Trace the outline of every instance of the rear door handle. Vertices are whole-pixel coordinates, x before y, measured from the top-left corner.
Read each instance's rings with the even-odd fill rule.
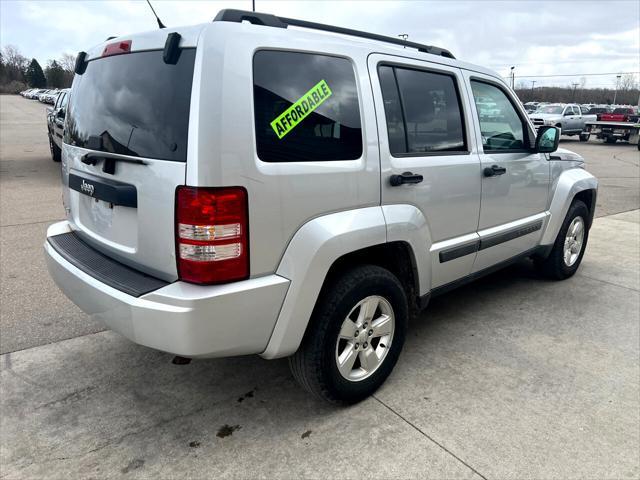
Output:
[[[391,186],[399,186],[405,184],[415,184],[419,183],[423,181],[423,176],[419,174],[414,174],[411,172],[405,172],[399,175],[392,175],[390,178],[390,182]]]
[[[505,167],[501,167],[497,165],[491,165],[493,166],[484,168],[483,173],[485,177],[490,177],[502,175],[506,173],[506,169]]]

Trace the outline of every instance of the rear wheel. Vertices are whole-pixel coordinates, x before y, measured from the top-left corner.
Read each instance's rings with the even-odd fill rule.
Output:
[[[55,162],[60,162],[61,160],[61,149],[55,144],[51,135],[50,133],[48,136],[49,140],[49,144],[51,153],[52,160]]]
[[[371,395],[386,379],[394,367],[404,343],[408,319],[408,310],[406,294],[397,278],[388,271],[380,267],[368,265],[355,268],[347,272],[322,294],[311,318],[309,328],[298,351],[288,359],[293,376],[303,388],[318,397],[333,403],[348,404],[355,403]]]
[[[560,124],[556,125],[556,127],[559,131],[558,137],[562,136],[562,126],[563,125]]]
[[[579,139],[582,142],[588,142],[590,138],[590,134],[580,134]]]
[[[586,246],[588,238],[588,228],[587,223],[589,216],[589,211],[585,203],[579,200],[575,200],[570,207],[550,254],[546,259],[538,260],[536,263],[541,272],[546,276],[553,279],[562,280],[571,277],[577,270],[581,262]]]
[[[612,144],[616,143],[617,139],[618,138],[614,137],[609,136],[605,138],[605,143]]]

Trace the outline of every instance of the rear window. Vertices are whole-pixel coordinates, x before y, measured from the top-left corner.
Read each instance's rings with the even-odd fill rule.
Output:
[[[195,53],[195,49],[183,49],[176,65],[163,63],[163,51],[147,51],[107,57],[90,61],[84,74],[75,76],[70,98],[65,131],[65,142],[80,147],[127,155],[174,161],[186,161],[189,112]]]
[[[254,57],[254,99],[256,140],[258,157],[265,162],[290,162],[352,160],[362,156],[362,135],[356,83],[353,67],[349,60],[325,55],[277,51],[258,51]]]

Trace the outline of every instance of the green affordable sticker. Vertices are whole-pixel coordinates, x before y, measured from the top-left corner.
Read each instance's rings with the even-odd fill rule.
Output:
[[[312,112],[320,106],[332,93],[327,83],[323,80],[321,80],[290,107],[274,120],[270,124],[277,135],[280,140]]]

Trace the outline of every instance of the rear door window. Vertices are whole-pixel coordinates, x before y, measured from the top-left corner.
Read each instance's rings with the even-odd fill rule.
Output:
[[[466,147],[463,117],[455,78],[448,74],[382,65],[378,70],[383,96],[388,131],[390,150],[392,154],[418,154],[441,152],[466,152]]]
[[[292,162],[352,160],[361,158],[363,146],[360,114],[354,70],[351,62],[347,59],[325,55],[291,52],[261,50],[254,55],[254,99],[256,140],[258,157],[265,162]]]
[[[195,49],[182,49],[176,65],[163,63],[163,50],[143,51],[91,60],[83,74],[75,76],[68,110],[65,143],[95,150],[163,160],[186,161],[190,101],[194,67]]]

